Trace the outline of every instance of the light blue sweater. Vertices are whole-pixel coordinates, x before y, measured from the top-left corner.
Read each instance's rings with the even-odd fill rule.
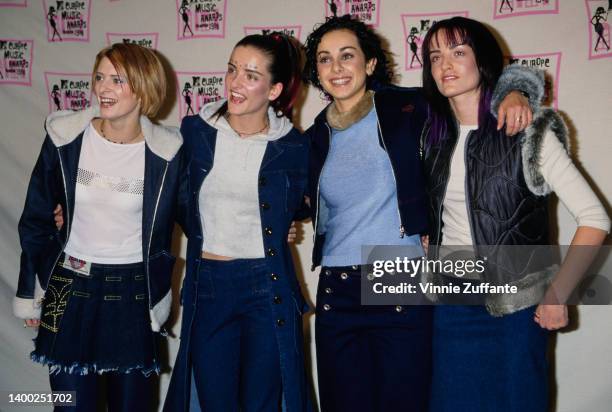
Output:
[[[322,266],[346,266],[363,264],[361,247],[367,245],[394,245],[411,246],[420,245],[419,235],[400,237],[400,221],[397,204],[396,185],[389,157],[379,143],[376,112],[373,108],[366,116],[344,131],[333,130],[329,152],[320,177],[320,195],[326,206],[328,215],[323,230],[326,234],[322,262]]]

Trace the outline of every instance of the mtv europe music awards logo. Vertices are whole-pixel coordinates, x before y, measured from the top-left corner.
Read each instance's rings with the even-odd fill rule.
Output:
[[[612,1],[598,0],[585,0],[586,5],[589,31],[589,59],[594,59],[612,56],[611,45],[612,47],[611,36],[611,27],[612,21],[607,17],[612,17]]]
[[[493,18],[496,19],[521,16],[537,14],[558,14],[559,10],[559,0],[494,0],[494,11]]]
[[[43,4],[45,16],[47,32],[47,38],[49,42],[82,41],[89,42],[90,11],[91,13],[90,0],[59,0],[53,1],[47,0],[43,0]]]
[[[408,71],[421,69],[423,65],[421,53],[424,37],[433,24],[440,20],[446,19],[457,16],[468,17],[468,11],[457,11],[455,12],[435,13],[403,14],[401,15],[405,40],[404,44],[405,54],[405,70]]]
[[[178,102],[179,100],[179,115],[181,120],[185,116],[197,114],[202,106],[210,102],[217,101],[225,97],[225,87],[224,80],[225,72],[177,72]]]
[[[300,40],[302,25],[289,25],[285,26],[244,26],[244,35],[259,34],[269,34],[273,32],[279,32],[284,34],[288,36],[291,36],[299,40]]]
[[[158,41],[159,33],[110,33],[109,31],[106,35],[108,45],[111,45],[115,43],[136,44],[140,46],[156,50]]]
[[[562,52],[555,52],[553,53],[545,53],[525,55],[517,55],[504,58],[510,64],[519,64],[523,66],[539,69],[545,71],[545,95],[543,100],[543,104],[558,109],[558,95]]]
[[[82,110],[90,106],[91,98],[91,74],[66,73],[44,72],[45,80],[49,103],[49,112],[64,110]]]
[[[339,16],[349,14],[357,18],[367,24],[377,28],[380,23],[380,6],[381,0],[323,0],[325,3],[326,16],[329,17],[334,15]]]
[[[32,82],[33,40],[17,39],[0,39],[0,84],[14,84],[31,86]]]
[[[215,37],[224,38],[225,34],[226,13],[227,7],[227,0],[176,0],[177,12],[177,40],[183,40],[193,38]]]

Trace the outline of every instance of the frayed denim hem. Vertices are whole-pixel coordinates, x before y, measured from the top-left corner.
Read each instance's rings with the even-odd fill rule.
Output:
[[[30,357],[33,361],[49,367],[49,374],[56,374],[62,372],[70,374],[88,375],[89,373],[102,374],[107,372],[130,373],[133,371],[140,371],[145,377],[149,377],[153,373],[160,374],[160,368],[159,363],[155,360],[153,361],[153,365],[146,368],[144,365],[140,365],[125,367],[104,366],[96,364],[81,364],[77,362],[70,365],[65,365],[48,358],[43,355],[38,355],[32,352]]]

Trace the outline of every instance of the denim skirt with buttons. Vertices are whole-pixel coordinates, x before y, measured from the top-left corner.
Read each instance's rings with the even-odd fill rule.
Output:
[[[62,254],[49,280],[42,306],[39,330],[35,341],[35,349],[31,354],[32,360],[49,366],[50,373],[59,372],[82,374],[111,372],[127,373],[138,370],[147,376],[154,372],[159,373],[157,333],[152,332],[149,316],[147,286],[143,263],[117,264],[92,264],[88,271],[76,270],[69,264],[65,262]]]

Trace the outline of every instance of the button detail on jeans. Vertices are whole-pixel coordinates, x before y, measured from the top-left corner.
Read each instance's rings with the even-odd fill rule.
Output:
[[[262,202],[261,201],[260,206],[263,210],[267,210],[270,209],[270,204],[266,202]]]
[[[273,272],[270,276],[271,280],[276,281],[278,280],[278,275],[274,273]]]
[[[368,273],[366,276],[367,280],[372,281],[374,279],[374,275],[372,273]]]
[[[282,301],[281,297],[279,296],[274,296],[273,300],[274,304],[280,304]]]
[[[326,276],[330,276],[332,272],[330,271],[332,270],[326,269],[324,272],[324,273]]]
[[[323,307],[324,311],[329,311],[331,308],[332,307],[328,304],[324,304]]]
[[[279,327],[281,327],[285,324],[285,320],[283,319],[277,319],[277,321],[276,322]]]
[[[397,305],[395,308],[396,312],[400,313],[401,312],[403,311],[403,307],[401,305]]]
[[[276,255],[276,251],[273,249],[271,248],[267,250],[267,255],[271,257],[275,256]]]
[[[325,292],[326,294],[330,294],[332,293],[332,289],[328,287],[326,289],[325,287]]]
[[[353,265],[350,267],[354,270],[358,270],[359,268],[357,265]]]
[[[348,274],[346,272],[342,272],[340,275],[340,277],[342,280],[346,280],[348,278]]]
[[[273,234],[272,229],[273,228],[267,227],[264,229],[264,233],[269,236]]]

